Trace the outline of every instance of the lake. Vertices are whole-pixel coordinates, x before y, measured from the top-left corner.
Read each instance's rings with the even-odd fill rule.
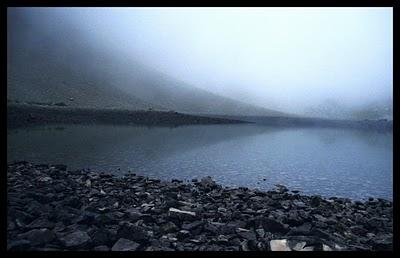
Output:
[[[189,180],[210,175],[220,184],[231,187],[243,186],[263,190],[269,190],[276,184],[283,184],[291,190],[299,190],[305,194],[318,194],[325,197],[346,197],[354,199],[365,199],[369,197],[393,199],[393,134],[353,130],[310,128],[282,128],[244,124],[238,125],[207,125],[185,126],[172,128],[162,127],[91,125],[51,125],[7,130],[7,161],[22,160],[40,163],[65,164],[72,170],[84,168],[121,175],[129,170],[137,174],[168,180],[174,179]]]

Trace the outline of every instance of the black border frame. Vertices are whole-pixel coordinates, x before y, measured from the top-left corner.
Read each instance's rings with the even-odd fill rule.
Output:
[[[235,7],[393,7],[393,100],[394,114],[393,127],[394,133],[399,125],[396,117],[398,113],[396,102],[399,96],[399,91],[395,85],[398,84],[400,71],[399,64],[399,42],[398,37],[400,1],[394,0],[318,0],[294,0],[272,1],[264,2],[251,0],[241,1],[237,0],[201,1],[181,1],[152,0],[148,1],[142,0],[137,1],[121,0],[110,1],[92,0],[30,0],[8,0],[2,3],[3,25],[3,35],[7,35],[7,7],[143,7],[147,6],[168,7],[224,7],[228,6]],[[400,227],[399,223],[400,177],[398,174],[397,156],[398,152],[395,147],[393,150],[393,214],[394,218],[393,225],[393,252],[383,252],[382,255],[396,253],[400,251],[400,240],[399,235]],[[48,255],[52,257],[56,255],[77,255],[77,252],[6,252],[7,226],[7,185],[5,169],[1,176],[3,193],[1,196],[4,209],[2,215],[5,218],[1,224],[2,240],[2,253],[12,256],[17,255]],[[267,254],[251,252],[198,252],[197,254],[206,256],[213,255],[221,256],[242,255],[246,257],[252,256],[293,255],[287,252],[283,253],[269,252]],[[134,256],[141,255],[150,256],[159,255],[186,256],[185,252],[147,252],[145,253],[135,252]],[[124,255],[133,256],[130,252],[125,253],[105,252],[78,252],[83,255],[94,255],[97,257],[104,255]],[[3,97],[4,102],[7,103],[6,70],[6,59],[2,64],[4,88]],[[324,255],[353,255],[355,252],[324,252]],[[5,36],[2,41],[3,55],[5,60],[7,57],[7,43]],[[3,130],[7,123],[7,110],[5,110],[3,120]],[[393,136],[394,146],[399,146],[398,142],[398,138],[395,133]],[[321,255],[320,252],[307,253],[307,256]],[[363,252],[364,255],[374,255],[380,253],[370,252]],[[7,143],[6,131],[3,138]],[[6,161],[3,166],[6,167]]]

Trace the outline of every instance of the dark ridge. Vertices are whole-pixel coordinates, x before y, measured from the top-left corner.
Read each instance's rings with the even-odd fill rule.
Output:
[[[166,111],[140,110],[134,111],[130,110],[114,109],[101,109],[79,108],[68,107],[63,103],[56,103],[52,105],[10,104],[7,105],[7,128],[13,128],[32,125],[58,123],[91,124],[128,124],[151,125],[170,125],[174,126],[196,124],[219,124],[248,123],[243,121],[221,118],[212,118],[204,116],[197,116],[179,113],[174,111],[164,112]]]

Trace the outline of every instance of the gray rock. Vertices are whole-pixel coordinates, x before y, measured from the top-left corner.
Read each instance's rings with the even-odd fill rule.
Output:
[[[104,245],[99,245],[101,246],[97,246],[92,250],[97,251],[110,251],[110,248],[109,247]]]
[[[60,241],[63,245],[64,246],[68,248],[78,248],[85,247],[91,240],[91,239],[87,233],[79,230],[76,231],[71,233],[64,236],[60,238]]]
[[[141,245],[133,241],[127,239],[121,238],[112,246],[111,251],[136,251],[139,247]]]

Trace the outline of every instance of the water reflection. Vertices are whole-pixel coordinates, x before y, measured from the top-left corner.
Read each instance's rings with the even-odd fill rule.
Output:
[[[312,194],[320,194],[326,196],[344,196],[352,198],[366,198],[370,196],[392,199],[392,187],[393,135],[352,130],[310,128],[306,129],[282,128],[252,125],[211,125],[178,127],[174,128],[162,127],[121,126],[99,125],[56,125],[14,130],[8,131],[7,157],[8,161],[23,159],[43,163],[65,163],[72,169],[88,168],[115,173],[131,170],[139,173],[164,179],[178,178],[186,180],[211,175],[220,183],[229,186],[246,186],[265,190],[278,183]]]

